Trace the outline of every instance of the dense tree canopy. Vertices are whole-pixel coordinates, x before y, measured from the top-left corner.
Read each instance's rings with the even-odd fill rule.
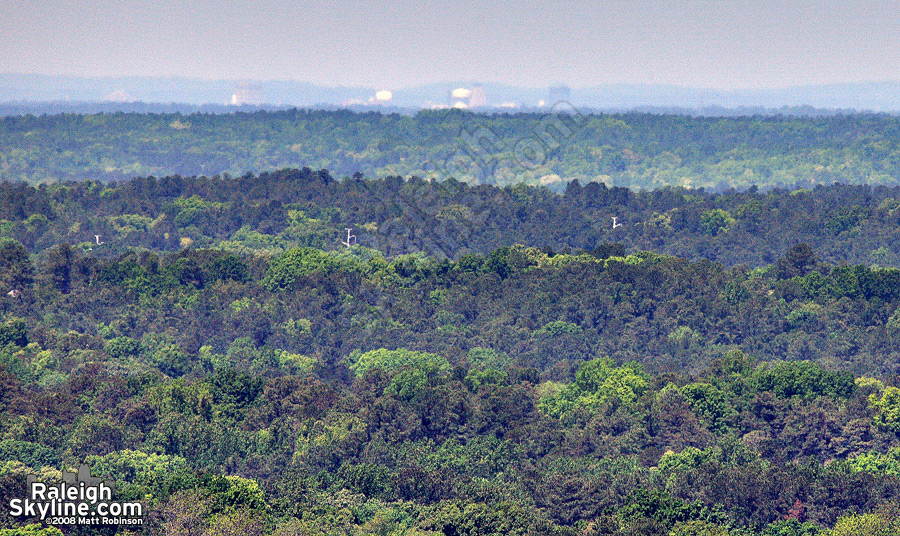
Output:
[[[507,185],[523,183],[561,188],[570,180],[646,189],[666,187],[767,187],[797,184],[891,184],[900,179],[900,117],[870,114],[841,114],[824,117],[773,116],[731,117],[701,117],[643,114],[582,114],[573,108],[564,113],[476,114],[457,110],[423,111],[411,116],[371,112],[292,110],[226,114],[72,114],[0,117],[0,180],[42,183],[64,180],[120,180],[143,175],[238,175],[287,167],[324,167],[341,177],[360,172],[369,176],[401,175]],[[707,224],[714,235],[728,216],[713,211]],[[831,226],[836,231],[858,216],[849,211]]]
[[[468,186],[456,181],[334,179],[326,172],[303,169],[236,178],[147,177],[116,184],[89,182],[30,187],[0,183],[0,506],[21,495],[29,473],[51,482],[82,463],[115,484],[116,496],[146,505],[145,525],[137,529],[58,526],[64,534],[317,535],[819,535],[892,533],[900,523],[900,271],[896,266],[898,188],[825,185],[812,189],[708,193],[678,187],[648,192],[573,183],[561,194],[533,187]],[[3,507],[0,533],[49,536],[60,532],[37,519],[14,518]],[[613,230],[612,214],[629,225]]]

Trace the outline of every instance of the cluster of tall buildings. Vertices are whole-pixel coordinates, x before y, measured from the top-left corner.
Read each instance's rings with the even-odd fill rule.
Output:
[[[383,89],[364,95],[372,90],[365,88],[354,88],[343,91],[322,91],[317,95],[298,95],[300,101],[314,102],[325,105],[353,106],[384,106],[469,109],[475,110],[489,108],[513,109],[518,108],[539,108],[552,107],[560,102],[570,102],[571,92],[569,87],[562,85],[550,87],[543,92],[539,90],[517,91],[513,88],[487,85],[492,94],[490,102],[485,87],[479,84],[465,86],[459,86],[452,89],[440,89],[440,86],[429,88],[416,88],[399,91],[396,96],[392,90]],[[242,81],[233,85],[229,104],[236,106],[259,106],[271,101],[276,96],[273,88],[280,89],[272,83],[257,83]],[[434,90],[447,92],[445,99],[429,97],[428,92],[435,96]],[[276,102],[292,102],[282,96],[282,100]]]
[[[473,108],[483,107],[487,105],[487,100],[485,92],[481,85],[474,85],[471,89],[461,87],[448,91],[448,106],[452,108],[466,109]]]

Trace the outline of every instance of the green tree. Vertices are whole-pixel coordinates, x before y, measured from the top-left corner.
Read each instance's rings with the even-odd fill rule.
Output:
[[[729,229],[736,221],[727,211],[720,209],[714,209],[704,212],[701,216],[701,227],[706,233],[712,236],[716,236],[721,233],[727,233]]]
[[[780,362],[770,366],[761,366],[754,372],[749,381],[750,385],[759,391],[770,391],[780,398],[787,398],[799,396],[805,399],[811,399],[821,396],[826,396],[847,398],[855,391],[854,377],[851,373],[842,371],[838,372],[827,371],[820,365],[805,361],[800,362]]]
[[[44,528],[38,524],[31,524],[16,528],[0,529],[0,536],[63,536],[63,532],[55,527],[50,527]]]
[[[578,408],[596,409],[614,398],[626,404],[633,404],[648,387],[647,377],[639,365],[630,363],[617,367],[609,357],[601,359],[596,359],[583,363],[577,371],[575,380],[557,392],[542,396],[539,402],[539,408],[549,415],[559,418]]]
[[[878,411],[872,419],[877,426],[900,433],[900,388],[889,386],[884,389],[881,393],[874,393],[869,396],[869,405]]]
[[[718,434],[722,434],[728,430],[728,423],[735,412],[726,397],[725,393],[713,385],[706,383],[690,383],[678,389],[689,402],[693,411],[706,422],[710,430]]]
[[[446,358],[431,353],[412,351],[402,348],[395,350],[388,350],[384,348],[363,353],[352,355],[350,368],[359,377],[376,368],[390,374],[406,368],[417,369],[429,374],[448,371],[452,368]]]
[[[900,533],[900,522],[896,519],[888,519],[883,516],[876,513],[869,514],[847,515],[838,519],[828,536],[894,536]]]

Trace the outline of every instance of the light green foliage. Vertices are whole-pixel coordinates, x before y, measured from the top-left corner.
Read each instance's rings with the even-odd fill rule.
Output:
[[[855,385],[860,388],[869,388],[875,391],[882,391],[885,387],[882,381],[878,380],[878,379],[866,376],[859,376],[854,381]]]
[[[851,207],[840,207],[828,220],[824,222],[824,228],[836,235],[842,232],[851,230],[869,216],[870,210],[866,207],[854,205]]]
[[[794,309],[786,315],[785,320],[794,328],[802,328],[807,327],[819,317],[823,307],[816,303],[806,303]]]
[[[483,370],[491,368],[502,370],[511,364],[512,358],[505,353],[496,351],[490,348],[480,347],[473,347],[467,354],[467,358],[471,367]]]
[[[359,377],[374,369],[380,369],[388,373],[392,373],[405,368],[416,368],[428,374],[449,371],[451,367],[446,358],[431,353],[412,351],[403,348],[395,350],[388,350],[383,348],[359,354],[351,355],[352,363],[349,368]]]
[[[290,244],[280,237],[261,233],[252,229],[248,226],[243,226],[233,233],[229,240],[225,240],[220,242],[217,247],[222,250],[241,254],[274,255],[280,254],[290,247]]]
[[[568,254],[558,254],[547,258],[538,264],[540,269],[557,269],[578,264],[599,264],[604,262],[591,255],[587,254],[572,255]]]
[[[217,202],[208,202],[199,196],[195,195],[188,198],[180,197],[173,202],[173,206],[176,212],[174,216],[174,222],[177,227],[182,228],[190,225],[199,223],[202,217],[208,214],[213,215],[224,208],[224,204]]]
[[[885,326],[894,334],[900,333],[900,308],[899,306],[889,318]]]
[[[549,259],[548,255],[537,248],[529,247],[519,244],[515,244],[509,248],[509,252],[507,256],[507,263],[510,268],[515,271],[527,270],[533,267],[541,267],[546,264]]]
[[[49,359],[43,360],[40,357],[45,357],[36,343],[32,343],[23,348],[18,348],[14,346],[9,346],[4,349],[0,349],[0,366],[4,367],[9,372],[14,374],[24,382],[30,382],[35,381],[44,367],[41,364],[42,361],[46,364],[53,364],[52,354]]]
[[[858,296],[862,293],[861,280],[867,276],[866,268],[862,266],[838,266],[833,269],[829,275],[831,281],[829,285],[829,290],[833,296],[838,297],[847,296],[852,297]]]
[[[730,536],[731,534],[727,528],[702,520],[693,520],[686,522],[681,522],[676,524],[669,533],[670,536]]]
[[[727,350],[719,357],[714,360],[710,366],[710,370],[716,377],[721,378],[727,381],[746,376],[751,374],[756,361],[753,357],[749,356],[739,349],[732,348]]]
[[[629,255],[625,259],[626,264],[638,264],[642,262],[657,263],[673,258],[671,256],[650,251],[642,250]]]
[[[140,354],[142,347],[140,341],[127,337],[117,337],[107,342],[104,350],[111,357],[119,359],[125,359],[130,357],[134,357]]]
[[[751,297],[749,290],[740,281],[732,280],[727,283],[724,290],[720,295],[725,301],[731,305],[736,305],[748,301]]]
[[[362,265],[353,258],[342,259],[335,255],[311,248],[292,248],[283,253],[271,262],[267,273],[261,282],[264,287],[271,291],[296,289],[301,283],[304,278],[314,274],[326,274],[337,271],[362,271]]]
[[[277,236],[293,247],[308,247],[323,248],[327,240],[333,236],[333,230],[328,227],[322,220],[308,217],[304,211],[296,209],[288,210],[288,216],[289,226]]]
[[[816,536],[820,534],[827,533],[811,522],[806,522],[802,523],[795,519],[782,519],[769,524],[759,534],[759,536]]]
[[[729,229],[736,221],[728,212],[721,209],[712,209],[701,214],[701,226],[706,233],[712,236],[715,236],[721,233],[727,233]]]
[[[894,258],[892,251],[884,246],[880,246],[870,252],[870,256],[873,261],[878,265],[883,266],[891,264]]]
[[[422,278],[424,272],[428,269],[432,262],[428,256],[421,252],[418,252],[410,254],[400,255],[394,258],[384,269],[385,274],[396,280],[396,278],[417,280]]]
[[[230,368],[226,368],[217,371],[214,375],[207,379],[214,401],[219,404],[227,404],[242,407],[252,403],[262,391],[265,382],[260,378],[256,378],[244,372]]]
[[[461,536],[525,536],[533,532],[533,513],[512,502],[502,502],[498,504],[490,505],[483,503],[454,500],[441,503],[429,509],[426,520],[420,528],[436,531],[443,534],[451,534]]]
[[[229,475],[224,478],[228,483],[227,489],[219,495],[219,500],[221,504],[230,510],[241,506],[253,509],[259,509],[265,506],[264,494],[257,481],[250,479]]]
[[[870,514],[852,515],[844,516],[838,519],[829,535],[830,536],[895,536],[900,533],[900,520],[896,519],[889,519],[882,515],[875,513]]]
[[[182,379],[158,384],[149,389],[147,395],[151,406],[155,409],[157,413],[163,415],[171,413],[177,413],[188,415],[209,416],[212,403],[212,394],[208,384],[188,384]]]
[[[116,484],[116,496],[122,499],[132,499],[143,500],[167,495],[178,489],[188,488],[196,485],[196,477],[189,463],[183,457],[149,453],[130,450],[121,450],[101,456],[88,456],[84,462],[90,466],[92,475],[114,480]]]
[[[212,369],[217,370],[226,367],[228,363],[225,357],[221,354],[214,353],[212,347],[204,344],[198,351],[198,360],[204,369]]]
[[[107,218],[120,239],[125,238],[134,233],[145,232],[148,230],[153,222],[152,218],[135,214],[125,214],[118,216],[112,216]]]
[[[719,524],[727,521],[727,517],[720,506],[710,508],[702,505],[699,501],[686,502],[671,496],[668,492],[652,489],[637,488],[626,499],[626,503],[617,513],[619,518],[626,522],[632,522],[644,519],[651,519],[662,525],[669,527],[694,521],[705,521],[710,524]],[[695,533],[685,532],[686,536]],[[704,525],[695,525],[699,529]]]
[[[873,417],[873,421],[880,427],[885,428],[900,433],[900,388],[890,386],[885,388],[881,394],[874,393],[869,396],[869,405],[879,412]]]
[[[866,472],[881,475],[900,475],[900,447],[895,447],[890,449],[885,453],[872,452],[868,454],[859,455],[848,459],[839,463],[852,472]]]
[[[441,309],[435,312],[433,319],[437,326],[444,328],[450,328],[446,331],[455,331],[465,323],[465,316],[461,314]]]
[[[688,326],[679,326],[667,335],[667,339],[675,343],[684,344],[689,344],[698,341],[700,337],[698,333]]]
[[[468,372],[465,379],[466,384],[470,386],[473,389],[478,389],[480,386],[490,384],[501,384],[505,383],[508,377],[507,372],[491,367],[484,370],[473,369]]]
[[[425,372],[418,368],[403,370],[394,376],[389,384],[384,391],[384,395],[393,395],[403,400],[409,401],[415,398],[424,391],[427,385],[428,378]]]
[[[36,232],[42,232],[46,228],[49,223],[49,219],[42,214],[35,213],[28,216],[24,221],[25,226],[31,231]]]
[[[249,297],[245,297],[231,302],[230,307],[231,310],[237,313],[238,312],[249,309],[252,301]]]
[[[298,434],[294,456],[295,459],[301,459],[315,450],[320,450],[331,454],[341,445],[356,435],[365,434],[366,424],[355,415],[345,413],[331,412],[327,418],[314,421],[308,421],[302,425]]]
[[[237,365],[246,366],[253,362],[258,356],[257,348],[250,337],[238,337],[230,345],[226,353],[224,363],[233,366]]]
[[[151,361],[159,370],[168,375],[174,377],[180,376],[188,372],[191,368],[191,358],[181,348],[173,344],[164,346],[155,350],[151,356]]]
[[[0,529],[0,536],[63,536],[63,533],[60,529],[53,527],[42,528],[42,526],[38,524],[30,524],[21,527],[8,529]]]
[[[727,436],[720,440],[720,444],[704,449],[688,446],[678,452],[669,450],[661,457],[657,465],[659,470],[664,474],[673,475],[698,469],[709,462],[717,466],[738,467],[744,467],[758,464],[764,468],[768,462],[760,459],[745,447],[742,443],[732,436]]]
[[[628,255],[627,257],[615,256],[611,256],[604,260],[604,266],[608,268],[619,263],[627,265],[637,265],[646,261],[654,261],[665,258],[664,256],[647,252],[639,252],[641,253]]]
[[[279,325],[287,334],[293,337],[309,336],[312,332],[312,324],[310,320],[303,318],[296,320],[291,318]]]
[[[290,374],[297,375],[307,374],[311,372],[317,361],[315,358],[299,354],[292,354],[282,349],[279,359],[282,369]]]
[[[615,398],[625,404],[633,404],[648,387],[648,381],[643,369],[639,365],[631,363],[617,367],[610,358],[590,360],[582,364],[576,374],[576,379],[557,393],[540,397],[539,408],[550,416],[560,418],[577,408],[595,409]]]
[[[679,452],[668,451],[664,453],[657,465],[659,470],[669,472],[679,472],[691,469],[696,469],[709,460],[712,456],[710,450],[702,450],[692,446],[688,446]]]
[[[559,320],[550,322],[534,332],[534,336],[539,337],[546,337],[550,338],[565,335],[576,335],[582,333],[582,328],[576,324]]]

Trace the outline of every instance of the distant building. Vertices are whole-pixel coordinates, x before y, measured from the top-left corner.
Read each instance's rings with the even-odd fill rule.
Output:
[[[468,108],[471,95],[472,95],[472,91],[466,88],[455,88],[455,89],[448,91],[448,100],[447,105],[452,108]]]
[[[487,102],[486,95],[484,90],[482,86],[477,85],[472,88],[470,98],[468,103],[470,108],[473,108],[486,106]]]
[[[235,106],[248,105],[258,105],[262,103],[258,86],[250,83],[241,83],[236,86],[232,95],[230,104]]]
[[[570,102],[571,94],[570,88],[564,85],[549,88],[548,98],[547,102],[552,106],[560,102]]]

